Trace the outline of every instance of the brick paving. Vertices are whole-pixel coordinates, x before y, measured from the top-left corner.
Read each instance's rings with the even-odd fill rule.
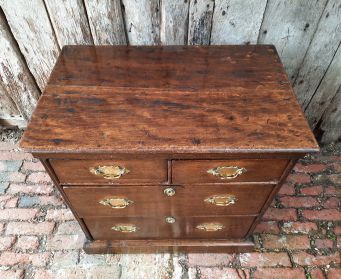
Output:
[[[330,151],[326,148],[318,155],[308,156],[299,162],[258,226],[254,237],[260,252],[236,254],[151,254],[129,255],[86,255],[82,250],[84,237],[79,226],[55,189],[40,163],[27,154],[21,152],[15,144],[1,142],[0,147],[0,279],[31,278],[144,278],[239,278],[323,278],[334,279],[341,278],[340,258],[341,244],[341,215],[340,208],[341,186],[341,156],[338,150]]]

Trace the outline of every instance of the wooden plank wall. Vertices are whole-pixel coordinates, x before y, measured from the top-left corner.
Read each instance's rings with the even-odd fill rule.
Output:
[[[341,140],[341,4],[339,0],[209,0],[31,0],[0,0],[0,119],[28,121],[44,87],[61,48],[68,44],[87,44],[174,45],[189,44],[193,45],[246,44],[274,44],[284,64],[297,96],[310,124],[319,140],[324,143]]]

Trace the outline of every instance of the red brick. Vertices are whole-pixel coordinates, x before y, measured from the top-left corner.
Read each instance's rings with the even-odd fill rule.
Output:
[[[336,245],[338,249],[341,249],[341,237],[337,237],[337,241]]]
[[[27,178],[27,182],[31,183],[35,183],[48,184],[52,183],[51,179],[46,172],[33,172],[35,173],[31,173]]]
[[[254,278],[257,279],[266,279],[271,278],[282,279],[305,278],[304,268],[257,268],[257,269],[254,274]]]
[[[7,142],[3,141],[5,142],[0,142],[0,150],[8,151],[16,149],[20,148],[19,147],[17,143],[8,142],[6,141]]]
[[[282,185],[278,193],[278,195],[293,195],[295,194],[295,190],[294,185],[287,183],[286,183]]]
[[[224,278],[233,279],[240,279],[242,278],[247,279],[251,278],[250,272],[249,270],[245,270],[229,268],[208,267],[201,267],[199,268],[200,272],[200,279]]]
[[[311,277],[314,279],[325,279],[325,277],[321,269],[316,268],[311,270],[310,271]]]
[[[7,161],[25,160],[32,160],[33,158],[31,154],[27,153],[19,152],[15,150],[16,151],[11,151],[3,150],[5,151],[0,151],[0,161],[4,161],[9,160]]]
[[[326,189],[325,193],[327,194],[325,195],[341,195],[341,187],[337,188],[333,186],[328,186]]]
[[[338,198],[334,197],[330,197],[330,198],[326,200],[324,204],[324,208],[338,208],[340,204],[340,200]]]
[[[340,235],[341,235],[341,226],[336,226],[334,230],[335,234]]]
[[[269,208],[266,212],[263,217],[263,219],[268,220],[275,220],[280,221],[284,220],[295,221],[297,218],[297,214],[295,209],[285,209]]]
[[[58,227],[56,235],[57,234],[78,234],[82,232],[81,228],[77,221],[70,221],[61,223],[60,224]]]
[[[3,231],[4,227],[4,223],[0,223],[0,235]],[[1,211],[0,210],[0,212],[1,212]]]
[[[54,250],[62,250],[77,249],[81,249],[83,246],[85,238],[83,234],[78,234],[80,235],[56,235],[52,237],[49,237],[47,241],[47,249]]]
[[[12,237],[8,236],[7,237],[1,236],[0,239],[0,251],[9,250],[13,245],[16,239],[14,238],[16,237]]]
[[[0,219],[1,220],[29,220],[34,218],[38,212],[40,210],[36,209],[23,209],[15,208],[11,208],[9,209],[5,209],[1,210]]]
[[[327,165],[323,164],[317,164],[303,165],[299,163],[294,167],[294,169],[296,172],[311,173],[316,173],[321,172],[327,169]]]
[[[315,256],[302,251],[298,252],[293,252],[293,261],[297,264],[303,266],[309,266],[313,265],[320,266],[331,264],[331,263],[340,264],[340,256],[339,252],[329,255],[317,255]]]
[[[340,173],[341,173],[341,163],[337,162],[339,163],[335,163],[331,164],[331,165],[335,171],[335,172]]]
[[[44,167],[43,166],[40,161],[36,162],[30,161],[24,161],[23,165],[21,169],[23,171],[30,171],[34,172],[39,171],[45,171]]]
[[[310,176],[307,174],[299,173],[297,174],[293,174],[289,175],[288,180],[289,181],[295,184],[306,184],[311,182]]]
[[[50,220],[61,221],[73,220],[75,219],[72,213],[69,209],[49,209],[47,212],[46,216],[46,220]]]
[[[310,248],[310,243],[309,238],[305,235],[285,235],[281,236],[275,235],[264,235],[262,236],[263,242],[263,247],[269,249],[279,249],[284,248],[292,250],[297,249],[306,249]]]
[[[311,207],[318,206],[319,204],[317,200],[315,198],[311,197],[282,197],[280,200],[283,206],[286,207],[293,207],[297,208],[304,207]]]
[[[7,226],[6,230],[6,234],[9,235],[15,234],[16,235],[39,235],[50,234],[53,230],[55,223],[53,222],[42,222],[38,223],[24,222],[10,222]]]
[[[52,279],[57,278],[53,276],[53,272],[51,270],[41,269],[36,269],[34,275],[34,279]],[[73,278],[76,279],[76,277]],[[65,276],[64,278],[66,278]]]
[[[239,255],[239,258],[241,266],[246,267],[266,267],[266,266],[270,267],[279,266],[290,267],[291,265],[290,260],[287,253],[282,252],[278,253],[274,253],[270,252],[271,253],[243,253]]]
[[[23,253],[7,252],[8,251],[4,252],[0,255],[0,265],[6,266],[25,265],[30,265],[42,267],[46,265],[48,261],[50,254],[51,253],[44,252],[46,253],[33,254]]]
[[[23,279],[24,277],[24,270],[20,269],[16,269],[18,270],[0,270],[0,278],[3,279]]]
[[[37,249],[39,245],[39,241],[37,237],[35,236],[20,236],[17,241],[16,248],[22,250],[32,250]]]
[[[321,210],[303,210],[302,215],[303,213],[303,217],[308,219],[311,220],[332,220],[337,221],[341,220],[341,212],[335,209],[325,209]]]
[[[18,201],[18,197],[15,197],[11,195],[0,195],[0,208],[12,208],[16,207]]]
[[[278,223],[274,221],[269,221],[267,222],[262,222],[257,225],[254,232],[263,233],[271,233],[275,234],[279,233],[279,230]]]
[[[31,194],[49,194],[53,191],[53,187],[52,185],[38,184],[34,185],[18,184],[11,184],[8,189],[7,192],[7,193],[12,194],[22,193]]]
[[[235,256],[236,255],[230,254],[209,254],[211,253],[204,254],[190,253],[189,255],[188,253],[188,258],[189,266],[215,266],[219,265],[226,266],[230,264],[233,260]]]
[[[328,279],[341,279],[341,269],[339,268],[333,268],[329,270],[328,273]]]
[[[0,181],[3,182],[8,182],[21,183],[25,181],[26,176],[24,174],[17,172],[2,172],[0,177]]]
[[[333,241],[329,239],[316,239],[315,242],[315,246],[320,249],[327,248],[333,248]]]
[[[310,186],[306,187],[300,189],[301,194],[305,195],[316,196],[320,195],[323,191],[323,190],[322,186]]]
[[[284,222],[282,226],[282,231],[286,233],[308,233],[313,230],[317,230],[318,229],[316,223],[310,222]]]

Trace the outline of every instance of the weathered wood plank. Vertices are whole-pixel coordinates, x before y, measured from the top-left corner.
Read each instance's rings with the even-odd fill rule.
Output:
[[[173,1],[163,0],[161,6],[162,11],[161,14],[161,40],[162,44],[169,45],[183,45],[187,43],[188,18],[189,0],[179,0]]]
[[[129,44],[134,45],[156,45],[160,43],[160,5],[159,0],[123,0],[124,9],[125,25],[126,25],[129,42]]]
[[[341,39],[341,9],[340,0],[329,0],[320,20],[319,24],[303,62],[296,79],[294,85],[295,92],[302,107],[304,110],[306,108],[316,90],[337,49]]]
[[[89,22],[90,27],[94,42],[97,45],[117,45],[126,44],[126,38],[124,24],[122,14],[121,5],[119,0],[86,0],[84,1],[88,16]]]
[[[44,0],[58,41],[60,47],[65,45],[84,44],[92,44],[92,39],[86,15],[82,0]]]
[[[341,85],[341,47],[339,47],[324,77],[307,107],[305,113],[309,123],[312,128],[315,128],[320,119]]]
[[[8,95],[13,101],[23,117],[29,119],[37,103],[40,93],[24,61],[13,37],[9,30],[9,28],[2,12],[0,14],[0,84],[4,92],[6,91]]]
[[[299,0],[301,1],[291,0],[286,1],[278,0],[269,0],[265,12],[263,21],[260,32],[259,43],[266,44],[274,44],[284,64],[289,77],[292,83],[294,81],[310,42],[313,36],[327,0],[314,1],[308,0]]]
[[[333,98],[331,103],[324,115],[322,123],[320,129],[324,132],[322,136],[321,141],[323,143],[329,143],[339,141],[341,140],[341,87],[339,87],[338,91],[334,98]]]
[[[211,44],[253,44],[257,43],[258,36],[263,17],[264,11],[266,6],[267,0],[251,0],[247,1],[233,0],[216,0],[213,18],[211,40]]]
[[[211,28],[212,24],[212,20],[214,9],[214,0],[193,0],[195,1],[190,1],[189,16],[188,42],[188,44],[193,45],[209,45],[210,43]]]
[[[22,117],[20,114],[20,113],[12,99],[10,98],[8,94],[0,82],[0,119],[22,119]]]
[[[59,49],[43,2],[42,0],[30,0],[32,1],[20,0],[12,1],[0,0],[0,4],[6,16],[9,25],[29,68],[41,90],[43,90],[46,84],[47,80],[59,53]]]

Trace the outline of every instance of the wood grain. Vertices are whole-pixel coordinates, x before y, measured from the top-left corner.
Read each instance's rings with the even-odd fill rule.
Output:
[[[213,45],[228,44],[253,44],[257,43],[258,36],[263,17],[264,11],[266,6],[267,0],[253,0],[249,1],[229,0],[216,0],[213,18],[211,39],[210,43]]]
[[[317,1],[303,0],[299,1],[293,0],[286,1],[278,0],[269,0],[266,9],[263,22],[260,30],[259,43],[274,44],[276,47],[285,67],[287,73],[291,81],[294,82],[299,69],[314,33],[327,0]]]
[[[23,119],[13,100],[10,97],[8,93],[0,83],[0,119],[18,119],[22,120]]]
[[[294,84],[294,90],[303,109],[306,109],[312,98],[319,84],[330,64],[340,43],[341,37],[341,8],[339,0],[329,0],[320,21],[314,36],[311,42]],[[317,118],[321,116],[319,113],[314,114]],[[307,114],[309,119],[312,115]],[[331,79],[330,83],[334,83]]]
[[[89,21],[90,28],[95,45],[115,45],[126,44],[126,39],[123,19],[122,14],[121,5],[119,0],[84,0],[85,5]]]
[[[314,128],[316,127],[326,109],[331,103],[331,101],[337,93],[341,85],[341,78],[340,74],[341,68],[341,48],[340,45],[328,69],[323,78],[310,102],[307,107],[305,112],[311,127]]]
[[[189,45],[210,45],[210,40],[212,21],[213,14],[214,8],[214,0],[197,0],[195,1],[190,1],[189,16],[188,42]]]
[[[90,30],[82,0],[72,0],[62,1],[62,6],[60,0],[44,0],[58,41],[59,45],[61,48],[65,45],[92,44],[93,42],[90,32]]]
[[[160,43],[160,7],[159,0],[123,0],[125,24],[127,31],[130,46],[131,45],[155,45]]]
[[[40,89],[44,89],[48,79],[59,53],[58,43],[57,42],[44,5],[43,0],[34,0],[30,1],[22,0],[12,1],[0,0],[0,4],[5,14],[12,32],[26,61],[28,66],[36,81]],[[39,20],[37,20],[37,15],[39,15]]]
[[[20,114],[24,119],[28,120],[31,116],[39,98],[40,92],[32,76],[27,67],[14,38],[11,34],[5,19],[3,13],[0,13],[0,38],[1,42],[0,47],[0,83],[2,94],[0,101],[5,106],[4,110],[1,110],[3,114],[14,114],[18,115],[17,109],[19,110]]]
[[[189,4],[190,0],[181,0],[173,1],[163,0],[161,3],[161,25],[160,29],[161,43],[165,45],[182,45],[187,43],[188,19]]]

